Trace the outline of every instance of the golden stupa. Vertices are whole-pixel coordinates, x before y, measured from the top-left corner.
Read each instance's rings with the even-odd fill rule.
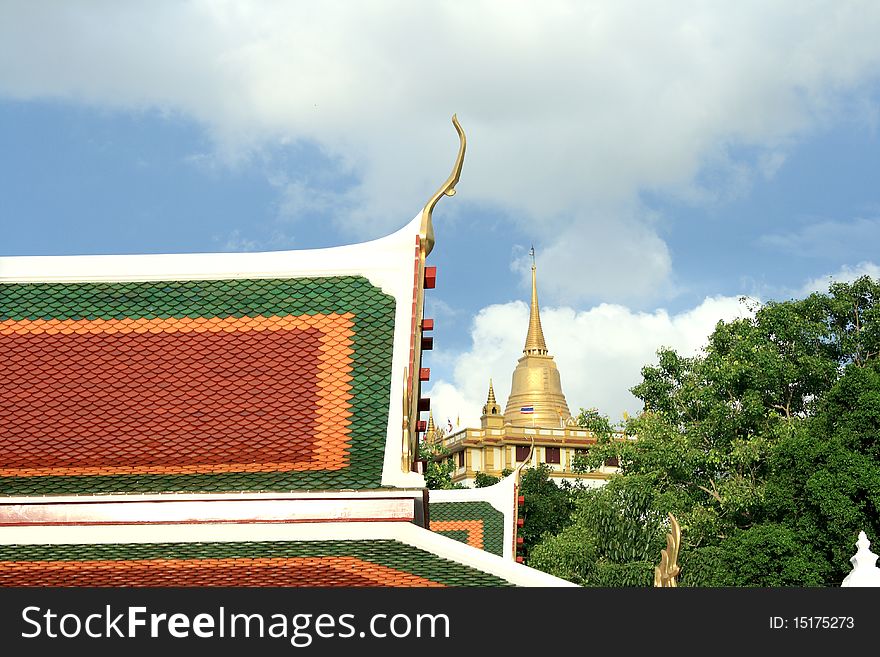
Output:
[[[541,325],[536,282],[536,267],[534,261],[534,250],[532,247],[532,288],[529,326],[523,353],[512,375],[511,391],[504,414],[504,424],[521,427],[561,427],[572,417],[562,390],[560,375],[553,358],[549,354]]]
[[[597,442],[597,437],[588,429],[577,425],[573,420],[562,388],[559,371],[547,347],[542,328],[538,301],[534,252],[532,248],[532,288],[529,324],[524,349],[512,376],[511,392],[504,413],[495,396],[494,386],[490,377],[487,398],[482,410],[479,427],[459,428],[442,433],[433,427],[433,419],[429,416],[429,435],[440,441],[446,452],[435,456],[436,460],[449,459],[453,466],[452,483],[475,486],[477,473],[499,477],[525,463],[535,466],[546,463],[549,475],[553,481],[576,481],[585,486],[600,486],[619,468],[609,463],[593,470],[584,471],[575,467],[577,451],[588,449]],[[624,440],[623,433],[616,432],[615,439]]]

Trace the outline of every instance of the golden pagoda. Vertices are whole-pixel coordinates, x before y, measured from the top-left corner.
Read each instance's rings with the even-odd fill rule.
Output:
[[[587,429],[577,426],[573,419],[562,389],[560,373],[548,349],[541,324],[534,255],[532,247],[532,279],[530,313],[525,345],[512,376],[511,392],[503,413],[496,399],[493,384],[490,378],[487,400],[482,409],[480,428],[464,428],[443,436],[442,443],[455,466],[452,482],[473,486],[478,471],[496,477],[526,461],[533,466],[546,463],[554,480],[577,480],[586,485],[602,485],[617,468],[610,463],[592,472],[573,472],[574,458],[578,451],[586,449],[597,442],[597,436]],[[622,433],[615,439],[625,439]]]
[[[529,324],[523,353],[513,373],[511,391],[504,414],[504,423],[517,427],[563,427],[566,421],[572,418],[562,389],[560,375],[555,363],[547,348],[541,324],[536,283],[536,268],[534,260],[534,247],[530,252],[532,257],[531,278],[532,286]]]

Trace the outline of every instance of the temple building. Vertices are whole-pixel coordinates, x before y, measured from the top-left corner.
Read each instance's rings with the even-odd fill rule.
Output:
[[[564,586],[570,583],[517,563],[518,471],[486,490],[428,491],[416,450],[431,403],[420,391],[431,375],[422,358],[432,347],[433,320],[423,317],[425,291],[434,287],[436,268],[425,265],[435,243],[431,212],[440,198],[454,194],[465,152],[465,135],[454,116],[460,147],[452,173],[415,218],[393,234],[371,242],[320,249],[250,253],[0,257],[0,586]]]
[[[455,467],[452,482],[473,487],[477,472],[497,477],[524,465],[534,466],[545,462],[550,468],[550,477],[558,483],[563,480],[577,481],[584,485],[597,486],[604,484],[610,475],[618,471],[616,462],[608,462],[597,470],[586,472],[574,472],[575,457],[580,450],[586,450],[596,443],[598,437],[587,429],[578,427],[569,409],[562,387],[560,373],[548,349],[541,324],[533,248],[532,252],[530,314],[523,354],[513,372],[511,391],[503,412],[498,402],[490,378],[487,399],[482,411],[479,428],[465,428],[440,436],[435,430],[426,432],[427,442],[438,436]],[[622,441],[626,437],[619,432],[613,437]]]

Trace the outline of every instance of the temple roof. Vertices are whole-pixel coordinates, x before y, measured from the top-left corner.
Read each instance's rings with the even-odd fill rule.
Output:
[[[326,249],[249,254],[219,254],[0,258],[0,495],[132,492],[351,489],[423,485],[421,475],[401,471],[403,380],[413,346],[414,253],[421,223],[419,217],[399,232],[375,242]]]
[[[469,567],[460,565],[397,541],[396,540],[327,541],[156,543],[63,544],[21,546],[12,550],[0,548],[0,586],[238,586],[247,579],[252,586],[330,586],[353,587],[376,586],[417,587],[455,586],[509,586],[507,581]]]
[[[480,493],[428,502],[423,475],[415,471],[421,397],[423,328],[423,294],[436,272],[424,264],[434,242],[430,211],[441,197],[454,195],[464,155],[465,136],[453,116],[461,146],[452,173],[411,223],[380,240],[335,248],[264,253],[0,258],[0,586],[426,586],[567,585],[564,581],[515,563],[510,557],[515,483],[490,493],[504,498],[504,506]],[[426,528],[428,507],[480,533],[463,542]]]

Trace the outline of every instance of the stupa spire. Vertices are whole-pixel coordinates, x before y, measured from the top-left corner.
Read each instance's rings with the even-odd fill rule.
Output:
[[[531,269],[532,281],[530,315],[528,331],[524,348],[523,353],[527,355],[547,355],[548,351],[542,329],[540,318],[536,279],[535,251],[533,245],[530,250],[530,255],[532,259],[532,265]]]
[[[492,380],[490,377],[488,396],[486,406],[498,405],[497,403],[494,392]]]
[[[512,375],[511,390],[504,414],[504,424],[529,427],[557,428],[571,417],[562,389],[560,376],[552,357],[548,351],[541,324],[537,291],[534,246],[529,251],[532,261],[532,291],[529,326],[523,353]]]
[[[429,444],[434,442],[437,436],[437,434],[432,412],[430,412],[428,421],[424,437],[425,442]]]
[[[494,391],[492,379],[490,377],[487,401],[482,410],[481,425],[482,429],[491,428],[501,428],[503,425],[503,416],[501,407],[497,403]]]

